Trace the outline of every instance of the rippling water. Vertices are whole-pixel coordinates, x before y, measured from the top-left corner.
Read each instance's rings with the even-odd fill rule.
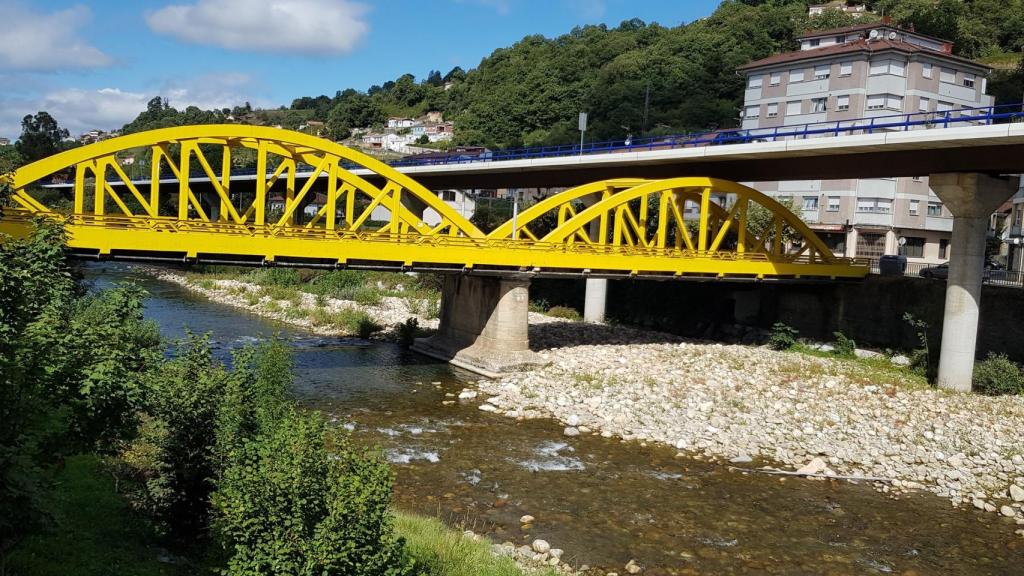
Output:
[[[164,337],[178,338],[187,330],[209,334],[219,353],[277,333],[294,345],[297,372],[294,392],[302,404],[321,410],[367,445],[378,446],[397,472],[395,502],[401,508],[434,515],[489,533],[494,540],[523,544],[540,537],[565,550],[564,560],[619,571],[633,557],[646,567],[646,574],[1024,574],[1024,538],[1013,534],[1013,521],[974,511],[952,509],[946,500],[926,494],[894,501],[864,485],[742,474],[718,465],[674,457],[675,450],[589,436],[563,438],[560,425],[550,421],[520,421],[476,410],[477,402],[442,405],[476,376],[389,344],[317,336],[196,297],[121,266],[92,265],[88,276],[99,287],[130,278],[150,291],[145,313],[159,324]],[[527,513],[537,518],[529,530],[522,530],[517,519]]]

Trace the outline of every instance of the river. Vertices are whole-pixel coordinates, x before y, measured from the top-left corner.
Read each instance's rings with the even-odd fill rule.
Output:
[[[320,410],[338,424],[350,429],[356,441],[381,448],[396,472],[395,503],[402,509],[438,516],[446,521],[520,546],[540,537],[566,552],[562,560],[622,572],[631,558],[645,566],[644,574],[1024,574],[1024,539],[1014,534],[1012,521],[975,511],[951,509],[948,500],[925,494],[893,500],[866,485],[740,473],[718,464],[676,457],[676,450],[595,436],[563,437],[561,425],[552,421],[519,421],[477,410],[478,401],[441,404],[476,379],[475,375],[386,343],[319,336],[214,303],[121,265],[91,264],[86,278],[99,288],[129,279],[147,289],[146,314],[168,339],[180,338],[185,332],[208,333],[219,354],[275,333],[293,344],[296,366],[294,393],[303,405]],[[528,513],[537,519],[524,531],[518,519]]]

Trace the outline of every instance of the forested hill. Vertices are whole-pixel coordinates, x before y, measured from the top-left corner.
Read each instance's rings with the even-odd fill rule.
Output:
[[[613,139],[633,135],[687,131],[736,125],[744,81],[734,72],[737,65],[781,51],[795,49],[794,37],[808,28],[819,29],[850,24],[851,18],[835,10],[815,18],[807,18],[808,0],[725,0],[709,17],[673,28],[632,19],[612,28],[603,25],[581,27],[559,37],[529,36],[507,48],[499,48],[468,73],[457,67],[445,75],[433,70],[423,82],[408,74],[363,92],[341,86],[334,96],[301,97],[282,110],[175,111],[158,101],[124,129],[128,132],[177,124],[214,121],[230,112],[244,121],[281,124],[292,129],[309,119],[326,121],[330,138],[342,139],[354,128],[380,124],[389,116],[413,116],[437,109],[456,122],[456,143],[503,147],[574,142],[578,137],[576,118],[578,111],[590,112],[588,139]],[[953,40],[957,54],[994,62],[1013,62],[1024,46],[1024,0],[866,0],[870,10],[890,16],[898,23],[913,24],[919,32]],[[1012,69],[995,73],[989,90],[1002,100],[1019,100],[1022,72]]]

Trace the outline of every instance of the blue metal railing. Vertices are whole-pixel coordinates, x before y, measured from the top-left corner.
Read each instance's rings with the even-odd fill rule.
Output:
[[[839,121],[806,123],[766,128],[739,128],[639,138],[630,141],[616,140],[567,145],[515,148],[490,151],[477,155],[456,152],[443,156],[432,155],[428,158],[405,158],[389,164],[395,167],[455,164],[474,162],[488,162],[557,157],[604,153],[627,152],[761,142],[856,134],[870,134],[881,131],[905,131],[924,128],[944,128],[971,125],[983,125],[1005,123],[1024,119],[1022,104],[1003,105],[960,109],[941,112],[923,112],[885,115]]]

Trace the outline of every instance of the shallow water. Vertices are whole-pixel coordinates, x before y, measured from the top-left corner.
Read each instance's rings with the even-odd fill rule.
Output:
[[[675,450],[591,436],[563,438],[561,425],[552,421],[519,421],[477,410],[480,401],[442,405],[477,376],[389,344],[318,336],[199,298],[121,266],[91,265],[88,276],[99,287],[130,278],[151,292],[145,309],[167,338],[178,338],[187,330],[209,334],[219,353],[276,333],[294,344],[297,374],[294,394],[305,405],[317,408],[351,431],[357,440],[381,448],[396,472],[395,498],[399,508],[436,515],[450,522],[488,533],[495,541],[523,544],[540,537],[565,550],[564,561],[620,571],[634,557],[647,568],[643,574],[1024,574],[1024,538],[1013,534],[1014,522],[988,513],[952,509],[946,500],[926,494],[893,500],[864,485],[739,473],[719,465],[674,457]],[[536,517],[534,524],[524,532],[517,520],[526,513]]]

